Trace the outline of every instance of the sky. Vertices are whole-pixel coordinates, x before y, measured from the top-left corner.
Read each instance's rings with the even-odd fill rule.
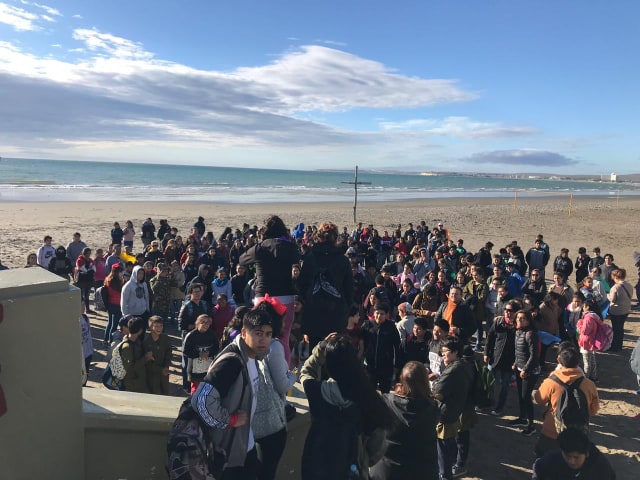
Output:
[[[363,169],[507,173],[598,174],[640,172],[639,20],[640,4],[637,0],[458,0],[389,1],[199,0],[41,0],[0,0],[0,156],[8,157],[298,169]]]

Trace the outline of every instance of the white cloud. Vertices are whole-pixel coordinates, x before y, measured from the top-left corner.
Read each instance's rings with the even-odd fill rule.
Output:
[[[405,76],[394,72],[381,63],[359,57],[349,53],[320,46],[306,46],[286,54],[271,64],[261,67],[239,68],[233,74],[253,85],[259,85],[264,92],[276,92],[278,96],[270,107],[282,112],[327,111],[343,111],[353,108],[409,108],[473,100],[477,95],[459,88],[456,81],[443,79],[425,79]]]
[[[441,119],[412,119],[400,122],[380,122],[381,129],[388,131],[404,131],[421,132],[427,134],[441,136],[462,138],[507,137],[530,135],[536,133],[535,129],[529,127],[515,126],[505,126],[497,122],[486,122],[474,121],[467,117],[454,116]]]
[[[56,9],[52,7],[46,5],[35,3],[31,4],[43,10],[48,14],[52,16],[62,16],[62,15],[59,10]]]
[[[36,15],[21,8],[15,7],[4,3],[0,3],[0,23],[3,23],[12,27],[18,31],[34,31],[40,28],[36,23],[39,17]]]
[[[79,14],[75,14],[71,16],[73,17],[71,18],[78,19],[83,19],[83,16]]]
[[[141,45],[126,39],[106,33],[102,33],[94,29],[76,29],[73,33],[73,39],[84,42],[89,50],[102,53],[118,59],[149,59],[153,58],[153,54],[146,52]]]

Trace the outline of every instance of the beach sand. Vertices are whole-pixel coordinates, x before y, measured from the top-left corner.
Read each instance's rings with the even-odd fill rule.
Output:
[[[590,254],[595,245],[614,255],[616,264],[627,269],[629,281],[635,286],[637,275],[632,253],[640,248],[638,221],[640,217],[640,199],[635,197],[610,198],[596,197],[574,197],[569,217],[569,197],[531,197],[519,199],[515,208],[513,199],[443,199],[406,202],[369,202],[358,205],[358,220],[365,224],[373,223],[380,232],[393,229],[399,222],[405,230],[407,222],[419,223],[423,219],[430,228],[442,220],[454,239],[463,238],[466,249],[474,253],[489,240],[495,244],[494,251],[515,239],[525,252],[531,247],[536,234],[542,233],[551,250],[552,261],[562,247],[569,248],[572,260],[577,256],[578,247],[585,246]],[[316,224],[328,220],[353,230],[353,205],[347,203],[297,204],[241,204],[164,202],[16,203],[0,202],[0,260],[11,268],[24,266],[28,252],[36,252],[46,234],[53,235],[53,245],[67,244],[75,231],[81,232],[83,240],[92,248],[108,246],[112,221],[132,220],[137,231],[134,250],[140,249],[139,230],[143,220],[150,216],[158,228],[160,218],[166,218],[185,238],[198,215],[204,216],[208,229],[218,236],[226,226],[239,227],[244,223],[260,226],[265,215],[278,213],[292,230],[297,223]],[[636,478],[640,469],[640,395],[635,394],[637,385],[628,363],[630,353],[640,334],[639,314],[635,310],[627,321],[624,350],[620,354],[598,353],[600,412],[593,420],[593,440],[607,454],[620,479]],[[525,438],[505,424],[517,411],[515,389],[511,389],[506,419],[480,415],[479,425],[473,430],[468,479],[529,479],[536,437]],[[104,351],[101,340],[106,316],[100,313],[91,317],[96,351],[90,386],[102,389],[98,381],[104,362]],[[176,355],[171,378],[176,394],[179,390],[179,362]],[[538,408],[536,412],[538,429],[543,410]],[[178,340],[176,330],[170,331],[176,344]]]

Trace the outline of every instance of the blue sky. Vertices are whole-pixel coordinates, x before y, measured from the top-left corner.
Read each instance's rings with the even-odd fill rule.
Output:
[[[0,156],[13,157],[100,160],[304,169],[352,167],[428,171],[591,173],[640,173],[640,96],[638,92],[640,37],[637,33],[640,1],[501,0],[435,1],[260,1],[166,0],[52,1],[0,0]]]

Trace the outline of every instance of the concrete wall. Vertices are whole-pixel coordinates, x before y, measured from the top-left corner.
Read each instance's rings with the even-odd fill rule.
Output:
[[[79,291],[63,279],[39,268],[9,270],[0,272],[0,300],[4,313],[0,326],[0,383],[6,395],[7,411],[0,419],[0,480],[46,480],[144,480],[165,479],[166,445],[168,434],[184,398],[159,396],[81,387],[82,354],[79,322],[80,302]],[[299,413],[290,424],[287,447],[279,466],[277,479],[300,479],[300,460],[309,422],[306,401],[298,388],[291,399]]]
[[[0,478],[13,480],[54,479],[83,479],[84,444],[81,411],[81,342],[79,321],[80,305],[79,291],[64,280],[40,268],[8,270],[0,272],[0,300],[4,313],[0,329],[0,381],[6,397],[7,413],[0,418]]]

